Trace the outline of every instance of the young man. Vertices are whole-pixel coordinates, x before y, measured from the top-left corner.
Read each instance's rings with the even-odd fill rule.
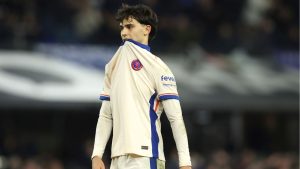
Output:
[[[150,8],[144,5],[140,5],[132,6],[124,5],[117,11],[116,20],[120,22],[121,33],[121,37],[124,43],[118,50],[109,63],[105,66],[105,72],[104,87],[100,97],[102,104],[96,129],[95,142],[92,157],[92,169],[104,169],[105,167],[101,159],[112,130],[113,130],[113,135],[111,153],[112,160],[110,169],[165,169],[165,159],[163,151],[163,142],[161,132],[160,116],[164,108],[171,125],[178,152],[180,169],[191,169],[191,164],[186,131],[182,115],[175,79],[169,68],[157,57],[152,54],[148,45],[148,41],[154,38],[157,28],[157,16]]]

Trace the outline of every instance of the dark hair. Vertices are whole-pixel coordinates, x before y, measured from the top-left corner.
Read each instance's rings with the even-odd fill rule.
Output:
[[[121,8],[119,8],[116,15],[116,19],[118,22],[122,22],[125,19],[129,19],[127,18],[132,17],[142,24],[149,25],[151,26],[151,31],[149,35],[149,40],[155,39],[154,38],[155,36],[157,31],[158,19],[156,13],[149,7],[145,5],[140,4],[131,6],[126,4],[123,4]]]

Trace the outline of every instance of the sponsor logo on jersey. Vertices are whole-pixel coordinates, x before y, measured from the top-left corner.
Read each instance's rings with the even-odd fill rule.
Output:
[[[176,82],[175,84],[163,84],[163,86],[168,87],[175,87],[176,86]]]
[[[133,60],[131,64],[132,69],[136,71],[139,71],[143,66],[139,60],[137,59],[135,60]]]
[[[148,146],[141,146],[141,149],[146,150],[148,150]]]
[[[162,75],[161,77],[161,81],[166,81],[175,82],[175,78],[172,76],[166,76]]]

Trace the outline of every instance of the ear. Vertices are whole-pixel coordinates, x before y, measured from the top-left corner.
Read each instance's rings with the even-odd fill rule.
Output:
[[[151,31],[152,27],[149,25],[145,25],[145,30],[144,35],[149,35]]]

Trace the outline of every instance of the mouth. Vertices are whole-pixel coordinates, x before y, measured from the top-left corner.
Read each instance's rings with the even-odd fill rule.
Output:
[[[130,39],[128,38],[123,38],[124,39],[122,39],[124,43],[126,41]]]

